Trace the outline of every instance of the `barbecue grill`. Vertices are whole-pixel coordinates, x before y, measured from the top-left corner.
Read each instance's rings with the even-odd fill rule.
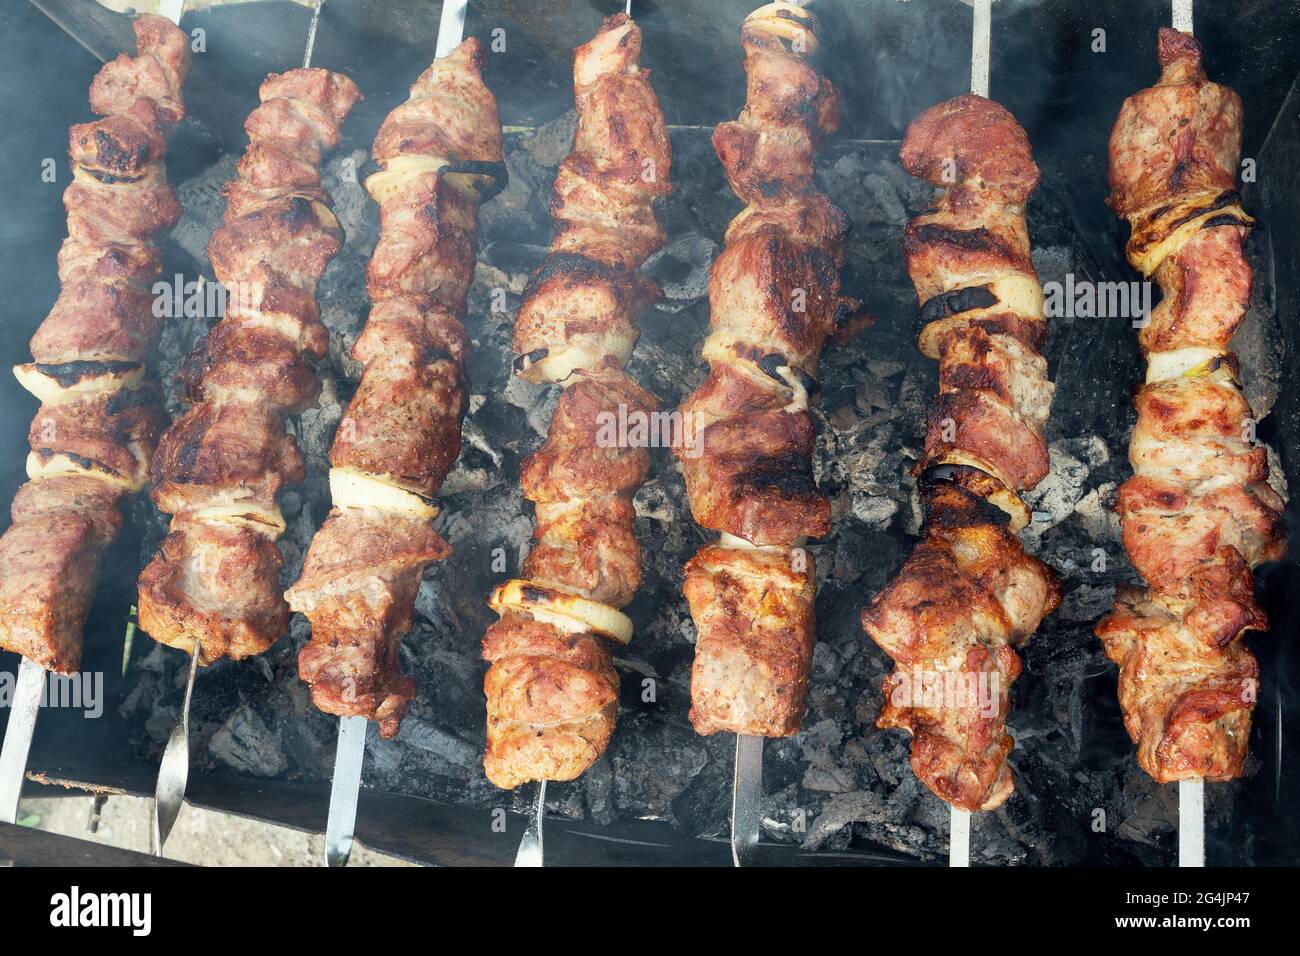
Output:
[[[873,328],[824,354],[815,475],[834,503],[834,532],[814,547],[822,569],[810,705],[799,735],[766,743],[761,864],[904,865],[941,859],[948,853],[948,808],[910,774],[905,736],[874,727],[887,660],[860,632],[858,612],[904,562],[921,521],[913,478],[936,374],[912,339],[917,302],[900,254],[901,229],[932,192],[898,168],[898,142],[917,113],[969,88],[971,9],[957,0],[817,0],[823,70],[845,93],[842,124],[818,158],[821,185],[852,219],[844,287],[877,316]],[[471,402],[462,457],[443,488],[439,528],[456,553],[425,575],[403,661],[422,689],[397,739],[382,740],[372,727],[355,835],[365,845],[422,863],[509,863],[525,825],[526,793],[500,792],[484,779],[480,638],[493,618],[484,596],[514,571],[531,529],[517,483],[520,463],[544,436],[553,397],[510,376],[511,317],[550,237],[549,187],[574,133],[570,54],[619,3],[471,0],[465,32],[491,46],[485,75],[500,104],[510,185],[482,210],[481,243],[469,314]],[[1137,768],[1115,696],[1116,676],[1091,628],[1112,605],[1115,584],[1133,579],[1110,505],[1128,467],[1132,388],[1143,376],[1135,335],[1127,318],[1054,317],[1046,353],[1057,390],[1048,429],[1053,474],[1027,496],[1034,519],[1021,538],[1061,575],[1065,599],[1027,647],[1009,722],[1018,791],[1000,810],[974,816],[971,850],[975,864],[1171,864],[1177,855],[1177,788],[1156,785]],[[697,737],[687,720],[693,629],[681,592],[683,563],[701,544],[672,454],[660,449],[636,502],[646,581],[629,610],[637,636],[613,655],[623,679],[619,724],[607,753],[579,780],[548,789],[547,863],[726,864],[733,758],[726,737]],[[1025,126],[1044,176],[1027,214],[1042,282],[1135,280],[1123,254],[1126,231],[1105,206],[1107,137],[1122,99],[1155,80],[1154,36],[1170,15],[1166,0],[998,0],[992,22],[991,93]],[[659,213],[670,241],[646,266],[666,296],[645,318],[630,372],[673,407],[702,379],[699,346],[708,329],[707,271],[737,206],[708,139],[714,125],[735,116],[746,96],[737,30],[754,2],[637,0],[644,55],[672,134],[676,186]],[[1256,281],[1251,312],[1237,339],[1247,395],[1289,484],[1300,480],[1300,400],[1293,380],[1300,292],[1300,244],[1290,226],[1300,215],[1300,9],[1249,0],[1196,10],[1210,77],[1239,91],[1246,108],[1242,156],[1255,161],[1243,204],[1261,223],[1247,246]],[[291,582],[328,507],[327,450],[358,373],[348,353],[367,313],[365,264],[378,232],[377,211],[360,186],[375,130],[433,56],[440,4],[374,0],[327,0],[319,18],[312,63],[349,74],[365,93],[324,172],[348,241],[323,278],[319,296],[332,339],[321,402],[294,427],[307,459],[307,481],[287,496],[286,580]],[[54,256],[63,231],[67,125],[86,119],[85,86],[100,61],[132,48],[129,19],[88,0],[35,0],[5,11],[6,135],[14,172],[1,235],[9,319],[0,335],[0,362],[27,362],[27,340],[57,294]],[[159,757],[182,700],[188,662],[131,630],[136,577],[165,533],[165,517],[140,495],[106,562],[86,631],[83,671],[103,675],[101,718],[67,706],[43,714],[29,758],[31,785],[101,793],[152,794]],[[324,825],[334,751],[334,721],[313,708],[294,666],[308,629],[296,616],[288,636],[255,660],[221,663],[200,673],[191,720],[191,803],[316,831]],[[186,93],[189,115],[169,146],[168,171],[186,212],[164,251],[164,277],[212,278],[203,247],[224,211],[218,188],[232,177],[260,78],[298,64],[312,10],[271,0],[191,10],[182,25],[202,38]],[[1297,726],[1296,559],[1292,556],[1257,575],[1271,631],[1247,638],[1263,671],[1246,776],[1206,788],[1206,857],[1215,864],[1282,864],[1300,860],[1299,772],[1286,747]],[[8,377],[0,378],[0,501],[18,488],[34,402]],[[162,345],[164,386],[215,317],[206,302],[169,321]],[[40,179],[44,158],[55,158],[56,183]],[[0,672],[17,673],[17,658],[0,654]]]

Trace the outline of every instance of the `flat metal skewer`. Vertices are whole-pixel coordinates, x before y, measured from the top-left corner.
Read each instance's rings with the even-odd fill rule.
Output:
[[[544,867],[544,854],[543,831],[545,807],[545,800],[547,781],[542,779],[537,785],[534,809],[527,828],[518,848],[514,864],[515,867]]]
[[[24,657],[20,668],[0,756],[0,822],[14,823],[31,744],[45,684],[46,670]],[[158,13],[179,26],[186,0],[161,0]]]
[[[339,729],[326,832],[325,854],[327,867],[341,867],[347,864],[352,849],[361,778],[364,761],[368,719],[360,716],[340,717]]]
[[[1201,779],[1179,781],[1178,866],[1196,868],[1205,866],[1205,781]],[[1193,0],[1172,0],[1171,24],[1174,29],[1187,34],[1193,34]]]
[[[189,743],[189,715],[201,652],[201,644],[196,640],[192,650],[183,703],[180,717],[166,744],[156,785],[152,833],[153,853],[160,857],[184,802],[190,764]],[[307,36],[302,67],[310,66],[321,9],[324,0],[316,0]],[[171,5],[177,7],[175,22],[179,24],[179,18],[183,3],[171,0]],[[169,5],[164,2],[163,10]]]
[[[339,718],[339,730],[325,838],[325,862],[328,867],[346,867],[352,849],[364,762],[368,719],[358,716]],[[445,0],[442,6],[436,43],[435,58],[440,59],[456,48],[463,40],[468,0]],[[319,2],[312,20],[304,66],[308,65],[320,12]]]
[[[310,68],[319,21],[324,0],[316,0],[309,26],[302,64],[303,68]]]
[[[547,780],[538,781],[532,817],[517,850],[514,867],[541,867],[545,865],[543,830]],[[448,20],[448,11],[444,5],[439,37],[439,49],[443,49],[442,31]],[[625,14],[631,18],[632,0],[628,0],[625,4]],[[448,3],[458,3],[463,7],[466,0],[448,0]],[[460,15],[460,22],[463,29],[464,11]]]
[[[435,58],[442,58],[454,50],[463,41],[467,9],[467,0],[444,0],[441,11],[436,46]]]
[[[971,92],[986,99],[989,95],[990,79],[991,10],[992,0],[973,0],[973,28],[971,58]]]
[[[181,18],[183,14],[185,4],[185,0],[160,0],[159,7],[159,15],[165,17],[170,20],[175,24],[179,26]]]
[[[731,845],[733,865],[739,867],[754,864],[757,853],[762,819],[762,768],[765,737],[737,734],[733,782]]]
[[[30,747],[45,685],[46,670],[28,658],[22,658],[3,744],[0,750],[0,822],[11,824],[15,822]]]
[[[968,868],[970,864],[970,842],[972,815],[969,811],[950,805],[950,831],[949,868]]]
[[[973,0],[973,24],[971,58],[971,93],[988,98],[990,87],[991,46],[991,12],[992,0]],[[950,832],[949,867],[965,868],[970,866],[971,812],[950,805]]]
[[[1178,863],[1179,867],[1199,868],[1205,866],[1204,807],[1205,793],[1205,781],[1201,779],[1179,780],[1179,806]]]
[[[156,786],[152,828],[152,849],[155,856],[163,857],[163,849],[184,802],[189,770],[189,716],[200,654],[200,645],[196,640],[191,656],[185,692],[179,719],[168,739],[160,765]]]
[[[993,0],[973,0],[971,4],[973,12],[973,25],[971,55],[971,93],[988,98],[990,85],[991,32],[991,8]],[[970,866],[971,812],[966,810],[950,805],[950,840],[948,864],[950,868],[966,868]]]

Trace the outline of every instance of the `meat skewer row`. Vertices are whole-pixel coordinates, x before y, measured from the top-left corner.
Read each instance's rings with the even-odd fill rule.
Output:
[[[483,657],[491,663],[484,682],[488,715],[485,772],[494,785],[508,789],[529,781],[574,780],[601,755],[610,739],[617,715],[619,682],[604,641],[630,641],[632,622],[618,610],[632,599],[641,582],[641,554],[634,530],[633,495],[648,473],[647,449],[617,447],[602,438],[603,416],[649,414],[657,400],[623,371],[638,335],[633,319],[659,295],[657,287],[637,270],[666,238],[653,213],[652,200],[670,191],[671,153],[664,120],[647,71],[639,69],[641,30],[623,13],[606,18],[593,40],[575,50],[574,75],[578,125],[573,152],[560,164],[551,207],[557,230],[546,258],[531,278],[514,326],[515,372],[527,381],[557,383],[564,387],[544,444],[523,466],[520,486],[536,507],[535,543],[523,567],[524,579],[508,581],[494,591],[489,604],[501,615],[484,636]]]
[[[765,738],[797,733],[804,711],[815,634],[814,607],[816,580],[813,558],[802,549],[806,538],[824,536],[831,529],[830,504],[814,484],[811,461],[816,427],[809,409],[823,344],[858,304],[838,294],[847,218],[814,183],[814,157],[820,142],[838,126],[841,95],[807,60],[818,48],[815,17],[793,3],[771,3],[750,13],[741,28],[748,97],[738,120],[717,126],[712,141],[732,188],[746,206],[730,224],[710,277],[711,333],[702,347],[710,373],[680,409],[703,439],[701,454],[677,447],[695,522],[720,534],[719,540],[702,548],[686,565],[684,589],[698,635],[691,680],[691,720],[698,734],[728,732]]]
[[[1145,383],[1135,395],[1138,419],[1128,450],[1134,475],[1120,487],[1118,504],[1125,548],[1148,587],[1121,587],[1114,611],[1096,625],[1108,656],[1120,666],[1119,698],[1141,768],[1159,783],[1201,779],[1221,781],[1240,776],[1247,750],[1259,666],[1241,640],[1246,629],[1267,629],[1268,621],[1253,597],[1252,568],[1285,554],[1281,499],[1268,484],[1267,450],[1249,434],[1253,415],[1237,380],[1238,361],[1228,347],[1248,308],[1253,278],[1242,248],[1253,221],[1242,209],[1236,189],[1243,107],[1236,92],[1208,80],[1202,68],[1202,46],[1190,35],[1165,27],[1158,35],[1159,83],[1125,100],[1110,139],[1110,207],[1132,225],[1126,254],[1134,267],[1161,286],[1162,298],[1138,336],[1148,364]]]
[[[367,273],[373,308],[351,355],[364,366],[360,385],[340,422],[331,453],[330,482],[334,508],[311,542],[301,577],[285,596],[292,609],[308,615],[313,638],[299,655],[299,671],[320,710],[340,716],[362,716],[379,722],[381,735],[394,737],[415,693],[415,682],[400,672],[399,644],[410,625],[416,592],[425,567],[449,555],[450,547],[432,527],[438,509],[431,501],[458,456],[467,395],[463,366],[469,342],[461,322],[476,260],[478,205],[505,184],[497,103],[481,79],[484,55],[478,40],[470,38],[430,66],[412,86],[409,99],[386,117],[371,152],[380,169],[364,181],[380,208],[381,233]]]
[[[264,652],[287,631],[289,611],[277,580],[282,561],[276,542],[286,527],[277,502],[282,487],[303,480],[303,457],[285,425],[286,416],[303,411],[316,400],[320,386],[311,361],[325,356],[329,338],[315,298],[316,285],[329,260],[340,250],[344,235],[320,181],[319,162],[339,141],[339,128],[361,94],[349,78],[323,69],[303,68],[267,77],[259,91],[261,102],[244,123],[250,143],[238,166],[238,178],[226,186],[227,208],[224,224],[210,237],[208,251],[216,278],[231,291],[226,314],[186,362],[177,378],[183,395],[193,405],[164,433],[153,466],[153,498],[159,509],[173,515],[169,534],[139,579],[139,623],[156,641],[199,654],[204,666],[226,655],[237,660]]]
[[[158,385],[147,368],[161,335],[161,322],[154,314],[151,287],[161,272],[158,244],[179,219],[181,208],[167,182],[164,159],[168,138],[185,113],[180,93],[190,64],[189,37],[163,16],[141,16],[133,22],[137,56],[121,55],[101,68],[90,87],[90,106],[102,119],[70,128],[70,154],[75,177],[63,194],[69,230],[58,257],[61,294],[31,340],[32,362],[14,368],[18,381],[42,403],[29,432],[28,479],[12,502],[12,524],[0,540],[0,646],[49,669],[69,674],[80,666],[83,629],[103,555],[121,527],[120,499],[143,488],[157,440],[166,423]]]
[[[1048,566],[1025,553],[1015,533],[1028,522],[1029,512],[1019,493],[1034,487],[1050,470],[1043,432],[1053,392],[1041,350],[1047,335],[1042,292],[1032,264],[1024,207],[1040,176],[1025,132],[1003,106],[971,93],[926,109],[909,127],[901,148],[901,164],[912,175],[945,190],[936,203],[909,223],[903,236],[907,268],[919,295],[920,350],[940,364],[940,392],[930,409],[923,455],[915,468],[926,517],[921,540],[897,576],[862,612],[863,628],[896,664],[885,684],[879,727],[906,729],[912,736],[912,770],[935,794],[959,810],[989,810],[1003,803],[1015,788],[1007,758],[1014,741],[1005,731],[1010,687],[1020,672],[1019,649],[1060,601],[1060,586]]]

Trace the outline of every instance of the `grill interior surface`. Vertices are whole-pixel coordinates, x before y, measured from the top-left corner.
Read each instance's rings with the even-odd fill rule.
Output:
[[[765,840],[788,847],[774,862],[938,860],[947,852],[948,809],[911,775],[904,734],[874,729],[887,658],[858,630],[858,610],[903,564],[920,521],[911,477],[937,373],[914,345],[915,296],[898,248],[903,225],[931,195],[897,166],[897,140],[914,114],[968,84],[969,8],[955,0],[818,0],[826,73],[845,90],[844,124],[818,164],[823,187],[853,220],[844,285],[878,317],[873,329],[824,356],[816,475],[834,503],[835,532],[818,545],[818,639],[808,711],[798,737],[767,743]],[[403,655],[422,690],[397,740],[383,742],[371,728],[366,767],[357,837],[376,846],[439,862],[508,860],[521,827],[495,834],[489,816],[498,806],[522,811],[532,792],[501,793],[484,779],[480,638],[493,617],[484,602],[492,585],[516,572],[531,526],[517,484],[520,463],[541,441],[555,396],[509,376],[511,321],[526,279],[550,239],[550,182],[574,132],[568,53],[622,3],[512,0],[471,0],[467,34],[505,39],[486,75],[501,105],[511,186],[482,209],[481,252],[469,311],[471,403],[462,457],[444,487],[439,528],[456,553],[426,574]],[[1166,864],[1174,860],[1177,788],[1157,786],[1138,769],[1115,699],[1116,676],[1091,628],[1131,574],[1109,506],[1127,468],[1130,392],[1142,374],[1135,334],[1125,319],[1054,318],[1047,353],[1057,391],[1048,431],[1053,472],[1028,498],[1035,517],[1023,540],[1062,575],[1065,599],[1028,645],[1010,719],[1018,792],[1000,811],[976,816],[972,849],[977,864]],[[615,655],[624,688],[618,728],[608,752],[580,781],[550,787],[550,811],[576,822],[547,843],[553,860],[721,862],[716,841],[729,825],[732,737],[698,738],[686,720],[693,630],[681,592],[681,565],[701,544],[672,455],[656,450],[651,479],[636,497],[646,583],[630,610],[637,636]],[[1027,127],[1044,178],[1028,209],[1035,264],[1043,281],[1134,279],[1122,257],[1123,231],[1105,207],[1107,135],[1122,98],[1155,80],[1155,32],[1169,14],[1164,0],[1073,4],[1065,0],[1001,0],[994,8],[992,92]],[[744,98],[738,30],[751,2],[637,1],[645,57],[673,133],[675,191],[660,213],[670,244],[647,265],[666,297],[646,318],[630,370],[671,408],[702,379],[708,266],[737,207],[708,140],[713,123],[735,116]],[[1300,414],[1293,375],[1298,276],[1296,176],[1300,168],[1299,11],[1255,1],[1197,8],[1210,77],[1237,89],[1247,105],[1243,155],[1257,159],[1259,183],[1246,186],[1246,208],[1264,223],[1248,245],[1256,281],[1252,313],[1236,339],[1250,400],[1287,479],[1300,480]],[[378,124],[432,57],[438,4],[328,0],[319,29],[313,63],[350,74],[366,95],[325,175],[349,240],[321,283],[322,312],[333,336],[321,401],[294,429],[308,461],[308,482],[286,496],[285,582],[295,579],[306,544],[328,509],[327,450],[358,370],[347,354],[367,314],[364,267],[377,234],[377,210],[357,182]],[[337,722],[313,709],[295,668],[307,623],[297,616],[289,635],[263,657],[202,672],[192,715],[196,800],[305,827],[322,827]],[[140,496],[107,563],[87,632],[86,670],[104,672],[108,707],[100,721],[57,710],[42,716],[30,766],[51,778],[146,792],[181,699],[187,659],[137,634],[124,676],[121,648],[136,575],[161,538],[164,519]],[[169,169],[186,213],[165,252],[165,275],[212,276],[203,252],[244,141],[240,130],[262,76],[299,60],[309,11],[274,1],[190,15],[184,25],[207,32],[186,96],[192,115],[170,148]],[[1296,617],[1283,600],[1297,574],[1294,558],[1260,573],[1260,591],[1274,630],[1249,637],[1264,674],[1246,778],[1207,788],[1207,857],[1218,864],[1295,862],[1297,769],[1285,750],[1297,700]],[[83,119],[94,59],[31,5],[4,11],[8,129],[19,170],[34,170],[50,155],[66,170],[66,126]],[[25,362],[28,337],[55,297],[55,253],[63,234],[62,186],[32,176],[16,182],[1,236],[9,320],[0,334],[0,359]],[[6,377],[0,381],[0,501],[18,487],[33,401]],[[128,45],[127,23],[84,0],[40,3],[100,56]],[[173,320],[163,343],[165,383],[215,316]],[[656,850],[583,841],[591,831],[644,841]],[[506,289],[506,311],[492,311],[492,290]],[[1105,30],[1106,53],[1093,53],[1094,29]]]

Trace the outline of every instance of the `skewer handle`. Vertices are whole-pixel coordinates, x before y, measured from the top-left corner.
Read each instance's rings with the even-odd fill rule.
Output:
[[[443,0],[436,43],[436,58],[442,58],[456,48],[463,41],[467,7],[467,0]]]
[[[966,868],[970,866],[970,848],[971,812],[950,806],[950,834],[949,867]]]
[[[45,685],[46,671],[33,661],[23,658],[11,704],[3,745],[0,749],[0,823],[16,823],[17,811],[30,747]]]
[[[1205,783],[1203,779],[1179,781],[1179,830],[1178,834],[1179,856],[1179,867],[1201,868],[1205,866],[1204,805],[1205,793]]]
[[[515,867],[544,867],[544,844],[543,835],[546,788],[547,780],[541,780],[537,786],[536,797],[533,814],[519,846],[514,864]]]
[[[971,92],[979,96],[987,98],[989,94],[990,80],[991,10],[992,0],[973,0],[973,28],[971,58]]]

